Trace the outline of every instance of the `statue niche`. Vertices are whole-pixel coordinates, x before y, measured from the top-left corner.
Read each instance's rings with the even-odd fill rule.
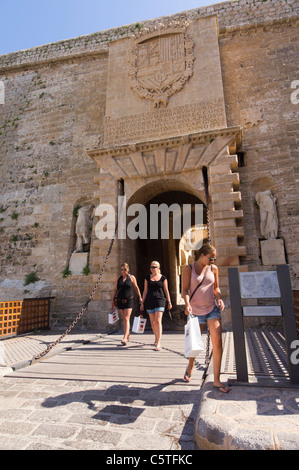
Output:
[[[273,239],[277,238],[278,230],[278,220],[276,206],[276,198],[272,194],[270,190],[265,190],[267,191],[257,193],[255,198],[257,203],[259,207],[260,217],[260,231],[262,236],[266,239]]]
[[[273,265],[286,264],[284,244],[283,240],[277,238],[278,234],[278,219],[276,205],[277,200],[272,194],[270,190],[267,190],[262,192],[258,192],[255,197],[256,203],[258,204],[260,216],[260,228],[261,236],[265,239],[260,241],[261,251],[261,256],[263,265]]]
[[[91,236],[92,218],[92,214],[94,207],[93,205],[86,205],[75,209],[74,214],[76,218],[75,229],[75,236],[76,240],[75,244],[75,248],[70,258],[69,267],[70,270],[73,275],[80,275],[84,274],[84,269],[88,267],[89,261],[89,256]]]
[[[92,224],[91,217],[93,206],[91,205],[87,205],[80,208],[77,213],[77,219],[75,228],[76,240],[76,247],[74,252],[76,253],[89,252],[90,248],[91,228]]]

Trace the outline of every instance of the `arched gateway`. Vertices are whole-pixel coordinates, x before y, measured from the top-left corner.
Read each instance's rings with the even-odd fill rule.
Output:
[[[223,296],[227,296],[227,266],[239,265],[240,257],[246,255],[246,248],[239,243],[243,236],[241,199],[236,151],[241,139],[241,127],[227,127],[218,41],[217,16],[212,16],[189,23],[184,22],[166,22],[151,31],[147,30],[132,38],[127,38],[110,43],[108,66],[106,110],[104,137],[96,148],[87,150],[87,154],[97,163],[99,169],[95,177],[100,189],[95,196],[100,204],[107,203],[112,205],[117,213],[119,204],[119,196],[124,196],[127,210],[135,204],[144,206],[148,214],[152,206],[164,204],[168,207],[175,203],[181,210],[189,204],[193,213],[189,226],[183,224],[177,237],[173,236],[171,223],[168,237],[164,238],[159,235],[154,239],[148,236],[153,226],[153,220],[147,226],[147,236],[135,239],[125,236],[117,239],[106,278],[112,283],[103,285],[91,311],[108,311],[113,279],[121,262],[128,261],[142,288],[144,276],[152,259],[158,259],[162,264],[164,274],[168,277],[173,306],[182,303],[180,282],[182,270],[189,257],[188,250],[182,250],[182,238],[185,232],[196,225],[194,218],[196,204],[201,206],[203,216],[199,230],[205,231],[207,222],[206,206],[208,201],[211,240],[217,249],[217,264],[220,268]],[[97,240],[99,262],[105,257],[108,242]],[[125,221],[128,225],[134,214],[130,213]],[[224,321],[230,322],[228,310]],[[164,217],[160,230],[166,222]]]

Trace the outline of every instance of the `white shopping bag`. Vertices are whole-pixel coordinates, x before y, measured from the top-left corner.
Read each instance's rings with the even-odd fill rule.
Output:
[[[188,321],[185,327],[185,357],[187,358],[192,357],[196,357],[200,351],[204,350],[204,347],[202,338],[199,324],[197,318],[191,314],[188,317]]]
[[[119,315],[117,310],[115,308],[113,311],[108,314],[108,322],[109,324],[113,324],[117,322],[119,319]]]
[[[144,333],[146,322],[147,320],[141,316],[137,317],[135,317],[134,320],[132,330],[132,332],[142,334],[140,333]]]

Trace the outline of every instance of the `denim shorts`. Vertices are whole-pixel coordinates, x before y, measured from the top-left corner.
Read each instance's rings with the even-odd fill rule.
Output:
[[[159,311],[164,312],[165,308],[163,307],[158,307],[154,309],[146,309],[147,313],[151,314]]]
[[[208,314],[204,315],[196,315],[196,317],[198,320],[199,324],[204,324],[208,321],[206,320],[216,319],[220,319],[221,317],[220,312],[216,304],[212,311]]]

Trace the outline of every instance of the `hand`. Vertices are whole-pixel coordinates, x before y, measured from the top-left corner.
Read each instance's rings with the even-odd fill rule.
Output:
[[[192,308],[190,304],[186,306],[185,309],[185,313],[188,317],[189,314],[192,314]]]
[[[168,302],[168,309],[171,310],[172,309],[172,305],[171,302]]]
[[[143,302],[141,302],[140,307],[140,311],[143,311],[144,310],[144,306]]]
[[[222,299],[218,299],[217,303],[219,308],[221,311],[224,310],[225,306],[223,301]]]

